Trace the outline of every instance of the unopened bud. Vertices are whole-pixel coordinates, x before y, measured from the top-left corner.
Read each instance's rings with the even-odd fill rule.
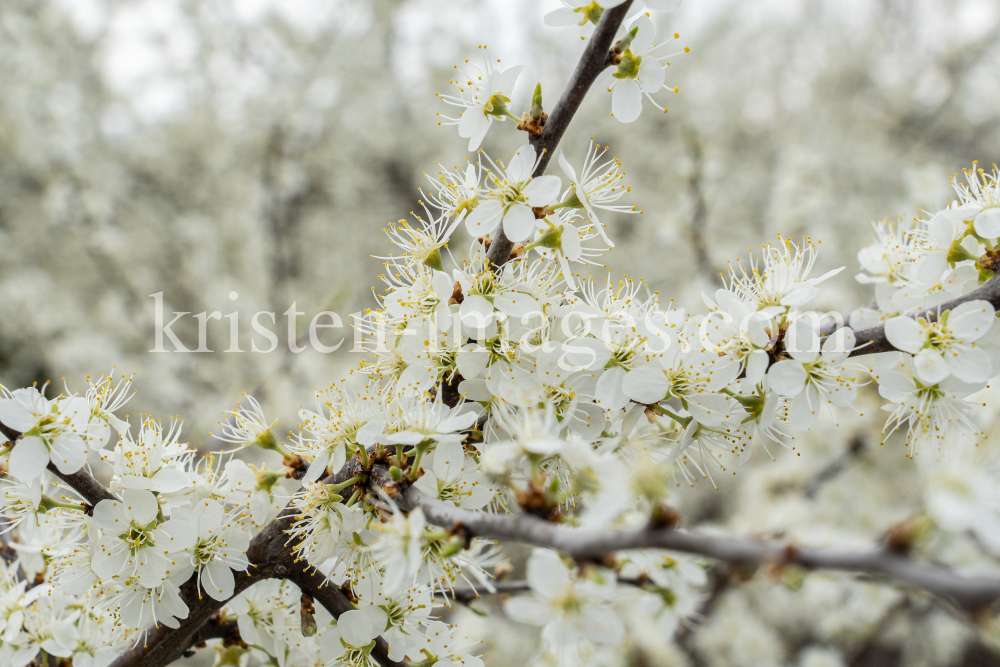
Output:
[[[269,428],[258,436],[255,442],[261,447],[268,450],[278,451],[279,448],[277,440],[270,428]]]
[[[424,258],[423,263],[427,266],[438,271],[444,271],[443,259],[439,248],[435,248]]]
[[[537,121],[541,118],[543,112],[542,101],[542,92],[541,85],[539,82],[536,86],[532,99],[531,111],[530,112],[531,117]]]
[[[631,43],[637,34],[638,26],[636,26],[625,35],[617,44],[617,48],[623,52],[627,51],[630,47]]]

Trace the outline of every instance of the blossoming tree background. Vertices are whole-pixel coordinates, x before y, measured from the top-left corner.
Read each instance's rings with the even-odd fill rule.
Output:
[[[2,5],[0,133],[0,430],[5,438],[0,664],[326,664],[978,665],[995,662],[998,532],[995,377],[1000,369],[995,321],[1000,194],[995,178],[998,10],[990,3],[673,3],[426,3],[12,2]],[[211,354],[149,353],[156,312],[148,294],[161,292],[168,312],[275,312],[284,338],[273,353],[235,353],[225,319],[207,329]],[[354,311],[363,354],[290,352],[313,333],[279,321],[287,309]],[[174,331],[197,342],[198,320],[188,317]]]

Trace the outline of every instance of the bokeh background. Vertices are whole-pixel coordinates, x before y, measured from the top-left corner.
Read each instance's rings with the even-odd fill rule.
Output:
[[[283,433],[295,428],[297,407],[359,363],[358,354],[287,353],[282,314],[293,302],[310,316],[324,309],[348,314],[371,306],[387,245],[381,228],[415,210],[424,171],[464,160],[466,143],[435,117],[453,67],[486,43],[493,58],[526,66],[511,105],[520,113],[537,81],[552,106],[583,48],[578,29],[545,27],[541,16],[560,5],[556,0],[4,0],[0,5],[0,382],[9,387],[48,382],[78,390],[86,374],[136,372],[137,395],[127,412],[185,417],[187,440],[205,449],[216,447],[207,433],[246,390],[255,393]],[[872,298],[852,277],[873,219],[911,219],[950,200],[949,177],[976,160],[988,167],[1000,152],[1000,4],[994,0],[686,0],[674,14],[654,16],[662,32],[678,32],[691,53],[672,60],[667,82],[681,93],[660,93],[666,116],[648,106],[634,125],[609,118],[610,94],[593,90],[565,137],[562,148],[578,162],[591,135],[623,161],[640,215],[609,218],[616,249],[606,257],[612,275],[642,278],[663,297],[699,309],[701,292],[719,286],[719,270],[778,235],[822,241],[818,269],[849,267],[827,285],[819,307],[847,312]],[[632,665],[993,665],[990,634],[930,599],[834,575],[759,574],[745,581],[722,572],[703,621],[674,642],[651,631],[617,657]],[[921,492],[899,446],[879,448],[880,416],[870,415],[824,429],[793,452],[753,461],[735,478],[678,494],[687,522],[859,547],[874,541],[891,525],[921,512]],[[160,291],[168,311],[240,313],[242,354],[228,352],[228,321],[210,324],[210,354],[153,354],[153,294]],[[485,638],[489,663],[519,665],[533,652],[533,629],[461,613],[456,617]],[[280,346],[270,354],[249,353],[250,317],[260,310],[277,312]],[[494,127],[484,145],[491,156],[505,160],[523,140],[509,123]],[[198,336],[190,315],[173,329],[190,345]],[[980,419],[988,429],[995,411],[989,398]]]

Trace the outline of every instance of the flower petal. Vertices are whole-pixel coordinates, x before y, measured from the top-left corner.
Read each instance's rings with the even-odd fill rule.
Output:
[[[634,121],[640,116],[642,105],[642,93],[638,83],[633,79],[622,80],[613,88],[612,101],[612,112],[616,119],[623,123],[629,123]]]
[[[522,204],[514,204],[509,207],[503,219],[503,228],[508,239],[514,242],[526,241],[535,229],[536,225],[536,219],[534,213],[528,205]]]

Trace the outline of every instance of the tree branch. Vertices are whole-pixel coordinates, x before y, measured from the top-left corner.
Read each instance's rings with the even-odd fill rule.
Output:
[[[46,468],[82,496],[90,506],[86,513],[92,515],[94,507],[102,500],[119,500],[119,498],[100,483],[86,470],[82,468],[77,472],[70,474],[63,474],[50,462]]]
[[[1000,309],[1000,277],[995,276],[982,286],[970,293],[944,303],[936,307],[919,312],[911,317],[922,317],[930,321],[936,320],[939,312],[950,310],[964,303],[974,300],[985,300],[992,304],[995,309]],[[885,334],[884,324],[876,327],[855,331],[856,346],[849,356],[853,357],[898,350],[888,340]]]
[[[198,648],[210,639],[223,639],[223,645],[228,646],[242,641],[237,621],[227,620],[215,614],[208,622],[204,624],[194,636],[188,650],[182,655],[189,657],[194,654],[194,648]]]
[[[637,530],[611,531],[570,528],[549,523],[528,515],[505,515],[467,511],[430,497],[411,485],[396,497],[397,505],[406,510],[421,509],[430,523],[444,527],[461,529],[468,536],[484,536],[510,539],[563,552],[578,560],[592,560],[613,551],[651,548],[664,549],[699,555],[730,563],[796,565],[809,569],[831,569],[882,575],[898,583],[925,590],[969,611],[986,606],[1000,598],[1000,579],[961,577],[946,567],[915,562],[900,554],[881,549],[864,552],[856,552],[800,547],[794,545],[707,535],[673,529],[651,527]]]
[[[622,4],[604,11],[571,77],[551,114],[546,121],[541,135],[530,135],[529,141],[541,156],[532,177],[541,176],[572,119],[590,88],[600,73],[610,64],[609,53],[615,36],[633,1],[628,0]],[[486,256],[494,267],[500,267],[508,261],[513,244],[506,236],[501,225]]]
[[[528,580],[514,580],[510,581],[493,583],[493,591],[468,587],[456,588],[450,591],[446,591],[438,594],[442,596],[448,601],[454,601],[466,604],[488,595],[501,595],[531,590]],[[642,579],[618,578],[616,583],[641,587],[648,580]]]

